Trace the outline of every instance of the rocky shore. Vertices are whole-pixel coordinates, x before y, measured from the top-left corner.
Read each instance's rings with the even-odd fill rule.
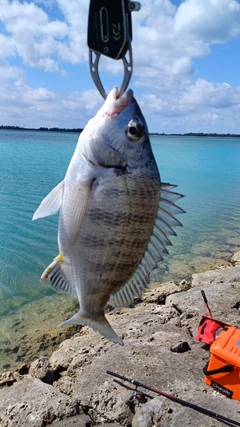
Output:
[[[141,300],[132,307],[110,311],[107,315],[111,324],[124,341],[123,347],[107,341],[87,327],[72,331],[73,335],[61,343],[58,348],[48,357],[44,352],[38,359],[20,366],[14,371],[5,371],[0,378],[0,427],[44,427],[50,425],[54,427],[128,426],[139,427],[176,427],[180,425],[192,427],[211,427],[220,425],[218,421],[150,392],[146,393],[146,403],[141,403],[135,397],[128,406],[126,402],[132,395],[133,386],[106,374],[107,369],[178,397],[182,399],[240,422],[240,403],[235,400],[230,400],[205,384],[203,370],[210,357],[209,350],[199,342],[194,340],[202,314],[206,311],[200,291],[205,290],[214,317],[239,328],[240,321],[240,251],[234,255],[230,266],[193,275],[190,284],[183,280],[179,287],[172,282],[162,284],[154,283],[143,295]],[[171,348],[185,341],[189,344],[189,351],[182,353],[171,352]]]

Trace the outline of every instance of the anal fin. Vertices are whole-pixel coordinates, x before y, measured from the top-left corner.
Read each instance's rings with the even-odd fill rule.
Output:
[[[51,284],[51,286],[56,289],[65,291],[72,295],[77,295],[75,288],[68,283],[63,274],[61,270],[61,263],[63,262],[61,259],[61,254],[54,259],[54,260],[44,271],[41,276],[40,280],[44,280],[49,277]]]

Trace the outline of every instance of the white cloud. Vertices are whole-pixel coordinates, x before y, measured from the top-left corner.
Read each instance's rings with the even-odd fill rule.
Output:
[[[69,128],[84,127],[89,119],[95,114],[102,104],[102,99],[95,89],[81,93],[77,91],[70,92],[65,99],[53,91],[49,91],[42,87],[35,89],[30,87],[19,79],[13,86],[6,85],[0,89],[0,96],[1,124],[31,127],[37,128],[42,126],[51,127],[56,126],[62,128]],[[5,107],[1,108],[1,103]]]
[[[239,120],[239,87],[234,88],[229,84],[209,82],[202,78],[196,79],[197,71],[194,67],[195,58],[203,58],[211,53],[211,45],[215,43],[225,43],[234,38],[240,38],[240,2],[235,0],[183,0],[178,8],[169,0],[141,0],[142,7],[140,11],[132,14],[134,66],[132,84],[135,89],[139,101],[148,120],[150,129],[161,130],[162,123],[169,132],[177,127],[180,132],[190,125],[201,126],[217,126],[221,128],[226,121],[226,116],[234,113],[235,118]],[[0,91],[1,123],[22,125],[22,119],[27,126],[40,126],[81,127],[95,114],[102,101],[96,90],[68,92],[60,94],[62,88],[51,90],[44,88],[44,78],[35,87],[31,87],[24,72],[28,67],[40,69],[47,73],[61,73],[66,77],[70,64],[76,64],[80,79],[84,80],[80,70],[86,72],[88,59],[87,30],[89,1],[69,0],[0,0],[0,24],[4,29],[0,35],[0,77],[2,84]],[[109,75],[118,77],[122,75],[122,62],[102,59],[101,68]],[[227,122],[233,129],[237,129],[237,124],[229,116]],[[145,95],[140,96],[144,87]]]
[[[6,36],[2,34],[0,34],[0,55],[2,58],[6,58],[15,54],[15,48],[13,40],[10,36]]]
[[[205,40],[206,43],[216,43],[223,42],[233,37],[238,37],[240,34],[240,28],[239,24],[240,20],[240,5],[238,1],[234,0],[185,0],[179,7],[175,19],[175,31],[178,33],[186,33],[195,39]]]
[[[72,23],[69,18],[66,22],[57,20],[51,21],[46,12],[38,6],[33,3],[22,3],[18,0],[11,2],[8,0],[1,0],[0,7],[0,20],[4,23],[7,35],[1,37],[5,40],[6,47],[10,40],[11,49],[4,52],[7,57],[15,55],[21,57],[26,64],[34,67],[38,67],[50,72],[59,70],[59,65],[61,61],[68,61],[72,63],[80,62],[83,58],[86,59],[86,55],[81,54],[82,48],[81,44],[83,39],[80,31],[72,27]],[[71,2],[70,0],[69,5],[73,3],[77,7],[78,1]],[[76,12],[72,19],[76,23]],[[78,23],[81,31],[81,24],[81,19]]]
[[[68,25],[69,31],[69,57],[65,57],[65,61],[67,59],[73,63],[77,63],[83,61],[88,61],[87,34],[88,16],[89,6],[89,2],[83,1],[79,2],[78,0],[57,0],[58,6],[61,10],[65,18]]]
[[[155,85],[161,75],[161,80],[165,77],[168,84],[178,84],[187,76],[191,77],[194,73],[192,58],[203,57],[210,54],[210,43],[226,41],[230,38],[240,36],[240,4],[235,0],[184,0],[178,8],[172,4],[170,0],[141,0],[142,7],[140,11],[132,14],[133,29],[134,65],[134,76],[139,79],[138,84],[149,84],[149,77]],[[48,5],[48,2],[38,1],[28,3],[17,0],[1,0],[0,7],[0,19],[4,24],[8,33],[8,43],[11,39],[9,55],[19,55],[29,66],[42,68],[46,71],[58,71],[63,60],[74,64],[88,61],[87,34],[88,11],[89,3],[76,0],[55,0],[55,6],[57,5],[66,21],[52,20],[42,8],[41,4]],[[111,64],[102,62],[102,67],[111,73],[123,73],[120,61]],[[50,10],[54,2],[49,2]]]
[[[190,87],[182,97],[182,102],[187,105],[192,105],[196,107],[196,105],[200,105],[209,107],[220,108],[227,108],[235,106],[240,104],[240,87],[236,88],[230,86],[229,84],[223,83],[222,84],[210,83],[202,79],[198,79],[195,84]]]
[[[186,76],[191,78],[194,74],[193,59],[198,58],[202,58],[211,53],[211,44],[216,43],[225,42],[234,37],[240,37],[240,5],[238,1],[234,0],[184,0],[178,8],[174,7],[170,1],[152,1],[142,0],[142,10],[134,15],[132,20],[137,22],[134,26],[134,62],[136,65],[134,69],[134,74],[139,78],[139,83],[144,84],[149,78],[153,79],[152,84],[158,84],[159,77],[165,80],[168,85],[186,83]]]
[[[23,73],[21,71],[18,67],[10,66],[5,60],[0,57],[0,79],[1,83],[0,88],[3,88],[5,83],[12,79],[14,80],[18,80],[18,79],[23,77]]]
[[[168,133],[202,132],[239,133],[240,113],[240,87],[234,88],[225,83],[221,84],[211,83],[199,78],[197,81],[192,83],[184,92],[171,93],[165,97],[161,97],[160,93],[150,94],[146,94],[138,99],[143,112],[147,120],[151,125],[151,130]]]

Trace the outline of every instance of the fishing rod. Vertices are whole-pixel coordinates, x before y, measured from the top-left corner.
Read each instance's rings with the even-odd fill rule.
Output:
[[[208,309],[210,317],[212,318],[213,316],[212,317],[212,312],[209,306],[207,298],[205,293],[204,290],[201,290],[201,292],[204,302],[205,307]]]
[[[136,390],[134,391],[134,395],[136,395],[137,389],[139,387],[141,387],[165,397],[183,406],[188,407],[207,416],[211,417],[224,424],[232,427],[236,426],[240,426],[240,423],[237,422],[221,415],[204,408],[183,400],[176,397],[172,395],[159,390],[149,386],[143,384],[133,379],[131,379],[121,375],[108,370],[107,369],[107,374],[111,375],[125,381],[129,382],[134,385],[136,386]]]

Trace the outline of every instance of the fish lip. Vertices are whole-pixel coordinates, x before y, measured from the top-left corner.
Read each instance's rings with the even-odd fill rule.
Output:
[[[133,99],[134,98],[132,89],[129,89],[121,95],[117,87],[114,87],[111,92],[110,94],[111,94],[113,100],[112,111],[113,114],[120,114],[129,104]]]

